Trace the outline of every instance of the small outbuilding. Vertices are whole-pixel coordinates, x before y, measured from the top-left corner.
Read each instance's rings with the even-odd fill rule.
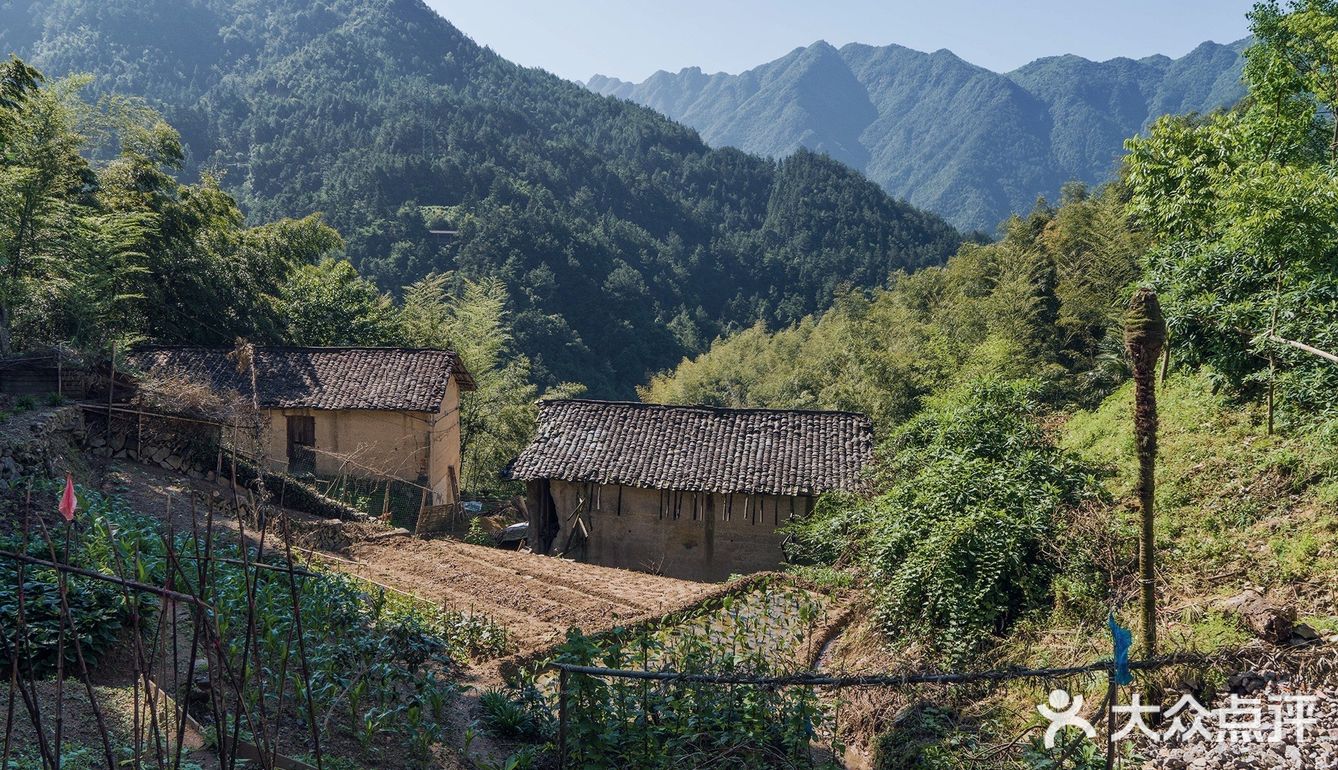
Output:
[[[873,427],[866,416],[849,412],[724,408],[587,400],[541,401],[535,439],[509,467],[510,477],[526,481],[532,550],[538,553],[558,554],[604,565],[649,571],[679,578],[713,581],[739,574],[775,568],[783,562],[781,524],[810,512],[817,496],[830,491],[858,491],[873,454]]]
[[[201,347],[143,347],[130,356],[131,365],[150,374],[179,374],[207,384],[215,391],[254,400],[262,416],[260,448],[266,462],[274,469],[325,476],[343,475],[409,482],[431,490],[430,506],[458,501],[461,464],[460,395],[476,386],[456,353],[448,350],[368,347],[313,347],[253,346],[249,364],[240,362],[232,349]]]

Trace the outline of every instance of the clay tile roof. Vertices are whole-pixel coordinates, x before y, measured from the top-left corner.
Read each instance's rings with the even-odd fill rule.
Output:
[[[511,465],[510,476],[525,480],[546,478],[677,490],[788,495],[811,495],[834,490],[856,491],[861,485],[862,472],[873,456],[872,422],[864,415],[844,412],[720,408],[583,400],[541,401],[535,439]]]
[[[303,347],[255,346],[257,397],[262,408],[304,408],[334,410],[383,410],[437,412],[445,395],[449,378],[454,376],[462,390],[474,390],[474,382],[456,353],[448,350],[358,347]],[[231,348],[183,347],[144,347],[136,349],[129,358],[133,367],[150,372],[156,369],[182,372],[208,380],[216,390],[250,394],[249,377],[238,372],[236,363],[229,358]]]

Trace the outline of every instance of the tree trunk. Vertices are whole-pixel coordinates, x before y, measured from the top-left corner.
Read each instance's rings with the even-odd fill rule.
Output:
[[[1154,528],[1155,469],[1157,446],[1156,369],[1166,338],[1165,323],[1155,292],[1141,287],[1133,294],[1125,319],[1125,345],[1132,363],[1135,388],[1134,429],[1139,464],[1138,493],[1141,521],[1139,553],[1140,591],[1142,609],[1144,653],[1146,657],[1155,656],[1156,649],[1155,533]]]
[[[9,355],[12,351],[11,328],[11,315],[8,303],[0,303],[0,355]]]

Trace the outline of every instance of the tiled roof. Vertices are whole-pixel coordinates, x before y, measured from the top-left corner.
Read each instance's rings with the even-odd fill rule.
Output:
[[[391,410],[437,412],[445,395],[450,377],[454,376],[463,390],[474,390],[473,380],[454,351],[428,349],[352,347],[303,347],[255,346],[257,397],[262,408],[306,408],[330,410]],[[231,348],[179,347],[142,347],[131,353],[130,362],[137,369],[178,371],[208,380],[216,390],[250,394],[249,375],[241,374],[230,357]]]
[[[584,400],[541,401],[535,439],[510,466],[511,477],[525,480],[546,478],[678,490],[789,495],[810,495],[835,490],[856,491],[861,485],[861,473],[873,455],[872,423],[864,415],[842,412],[718,408]]]

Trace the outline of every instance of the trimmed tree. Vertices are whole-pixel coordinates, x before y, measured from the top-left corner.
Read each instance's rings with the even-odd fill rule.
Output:
[[[1156,293],[1149,288],[1139,288],[1133,293],[1125,318],[1125,346],[1132,364],[1135,387],[1134,429],[1139,465],[1138,495],[1141,520],[1139,563],[1145,656],[1155,656],[1156,644],[1155,544],[1154,521],[1155,471],[1158,419],[1155,394],[1157,365],[1166,341],[1166,326]]]

